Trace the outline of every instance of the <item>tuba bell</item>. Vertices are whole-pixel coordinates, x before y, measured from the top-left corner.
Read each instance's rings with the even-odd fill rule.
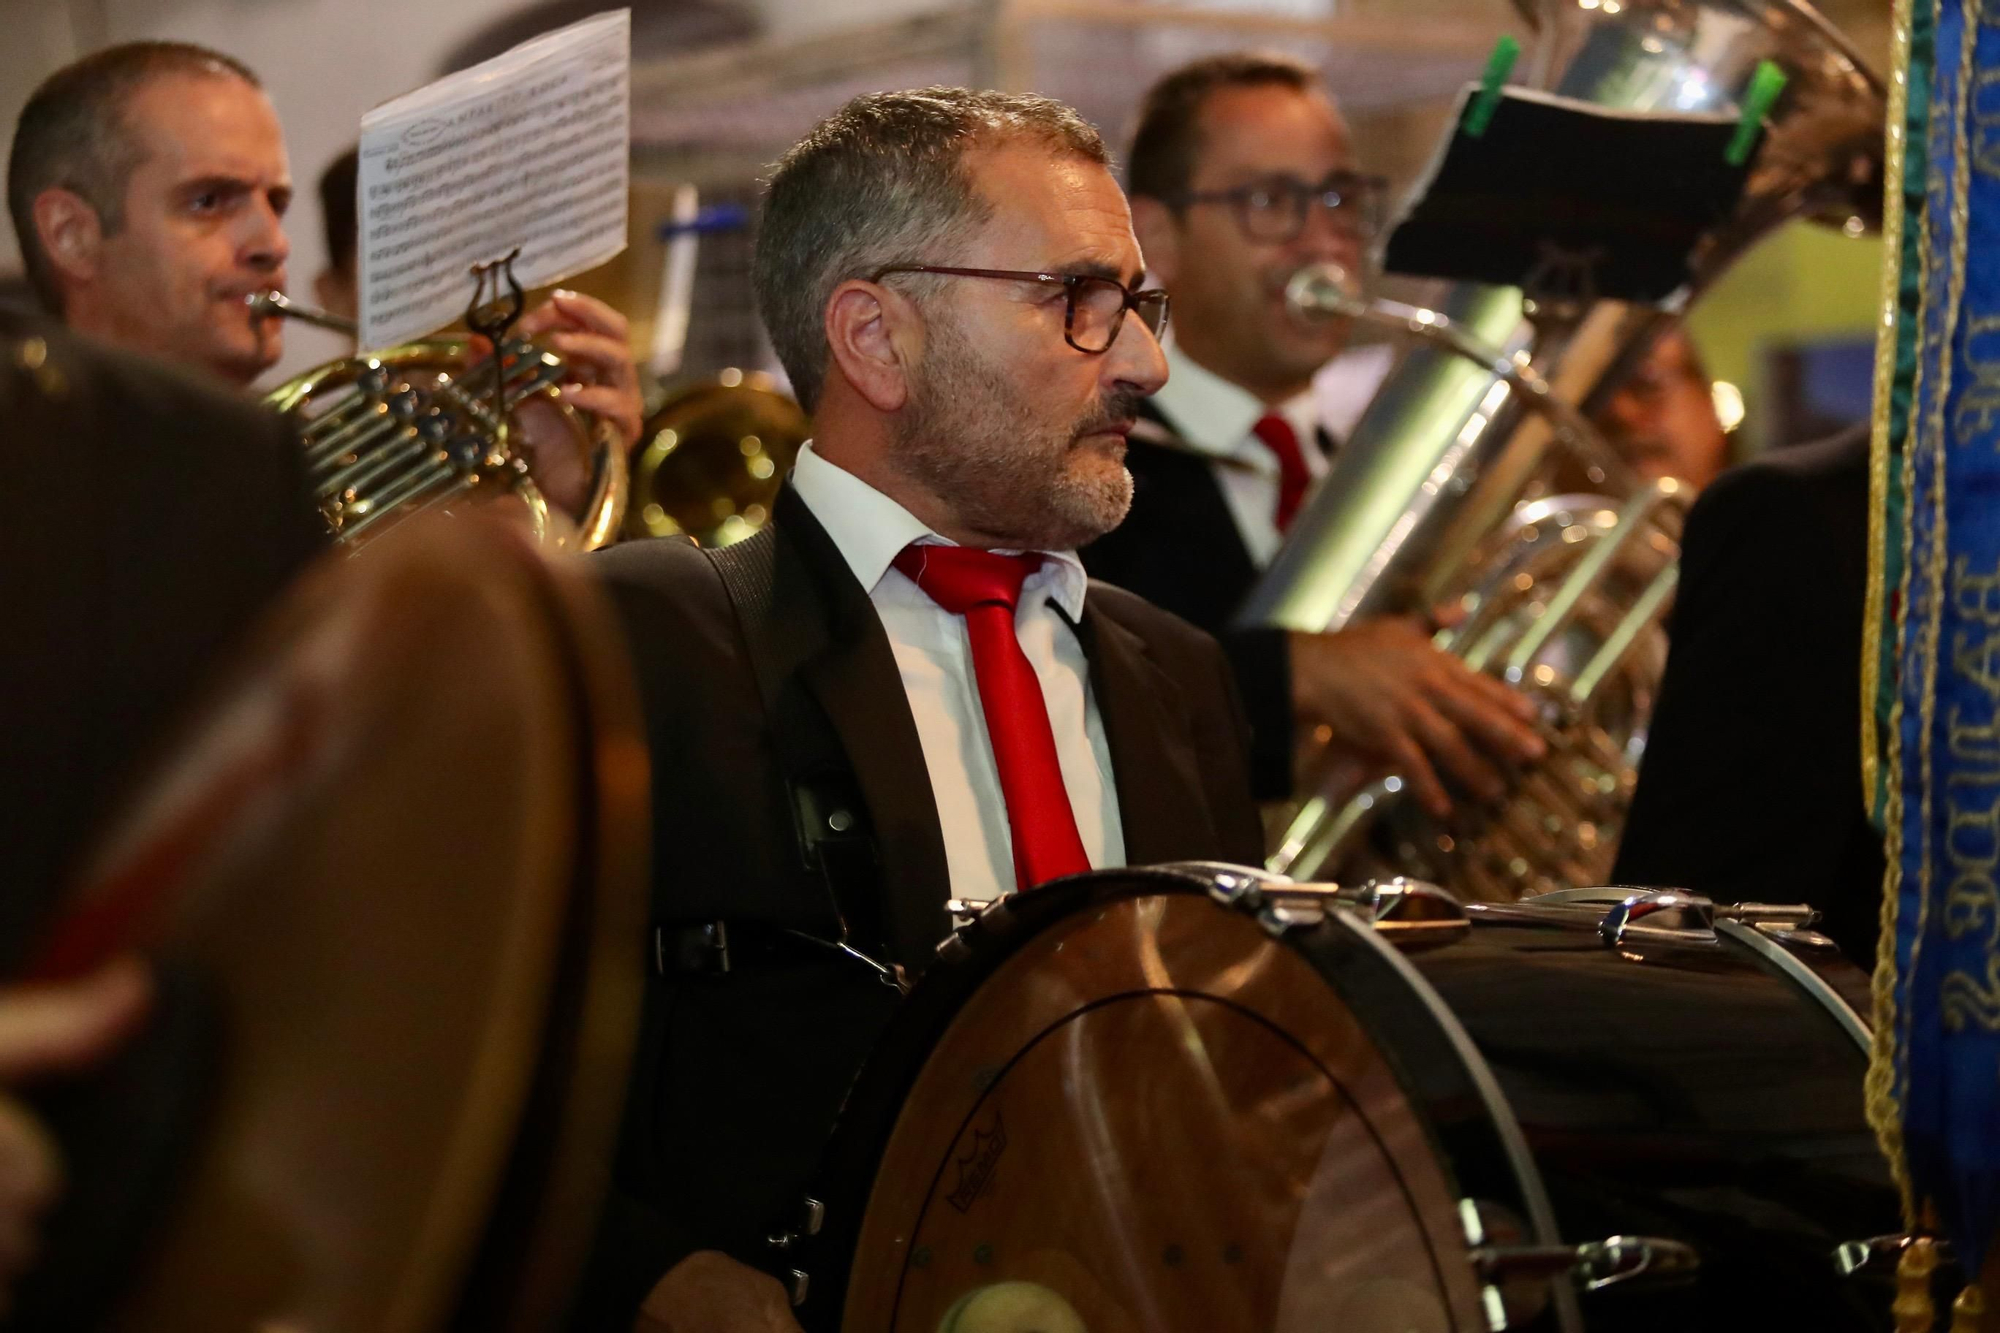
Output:
[[[379,535],[407,515],[474,502],[518,505],[537,539],[559,547],[591,551],[617,539],[629,491],[625,445],[614,427],[562,402],[558,392],[567,367],[560,357],[526,340],[507,340],[495,356],[481,356],[470,334],[433,337],[327,362],[272,390],[264,401],[300,423],[309,479],[330,530],[342,544],[358,545]],[[563,424],[564,444],[551,455],[531,455],[508,444],[514,407],[544,399]],[[272,290],[250,296],[248,304],[259,316],[292,318],[353,336],[354,322],[300,305]],[[495,374],[502,374],[511,424],[502,432],[492,407]],[[551,504],[550,494],[569,497],[569,505]]]
[[[1439,646],[1527,691],[1540,705],[1548,758],[1515,776],[1503,801],[1436,821],[1407,801],[1398,777],[1359,784],[1350,768],[1318,755],[1301,804],[1282,813],[1269,865],[1296,878],[1358,879],[1399,874],[1442,884],[1466,899],[1501,901],[1606,880],[1615,854],[1665,657],[1664,621],[1675,586],[1682,496],[1673,484],[1641,483],[1578,416],[1607,399],[1668,324],[1735,259],[1779,224],[1800,216],[1843,223],[1879,216],[1885,89],[1855,49],[1804,0],[1628,0],[1624,5],[1580,6],[1569,0],[1516,0],[1539,34],[1530,83],[1563,96],[1633,112],[1735,109],[1765,60],[1788,76],[1733,215],[1710,231],[1689,259],[1690,283],[1659,307],[1531,298],[1518,288],[1456,283],[1433,310],[1360,300],[1343,274],[1318,267],[1297,274],[1286,294],[1295,318],[1354,319],[1406,332],[1418,341],[1379,391],[1239,615],[1240,622],[1312,631],[1336,629],[1358,618],[1459,607],[1462,619],[1438,636]]]
[[[686,535],[705,547],[727,545],[751,536],[769,520],[772,503],[810,430],[807,415],[766,373],[730,368],[715,377],[677,388],[648,415],[631,463],[633,500],[626,512],[625,535],[633,537]]]

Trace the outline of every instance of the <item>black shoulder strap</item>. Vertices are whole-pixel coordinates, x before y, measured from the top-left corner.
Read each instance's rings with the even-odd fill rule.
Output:
[[[776,533],[768,526],[752,537],[725,547],[702,549],[725,587],[740,630],[775,749],[789,789],[797,843],[803,864],[825,880],[840,927],[840,944],[887,972],[893,972],[884,912],[880,857],[871,819],[852,765],[829,719],[793,682],[804,661],[808,637],[786,632],[777,613]]]

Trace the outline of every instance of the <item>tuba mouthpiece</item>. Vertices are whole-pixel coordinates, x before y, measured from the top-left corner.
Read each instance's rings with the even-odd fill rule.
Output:
[[[1343,266],[1332,262],[1320,262],[1303,267],[1288,280],[1285,290],[1286,307],[1295,317],[1308,322],[1355,316],[1364,312],[1366,307],[1358,278]]]

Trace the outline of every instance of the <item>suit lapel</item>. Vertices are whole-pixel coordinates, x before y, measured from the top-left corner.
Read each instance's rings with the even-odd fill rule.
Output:
[[[1214,845],[1213,823],[1197,768],[1199,762],[1186,701],[1175,681],[1154,663],[1141,637],[1106,615],[1087,597],[1079,633],[1089,660],[1093,693],[1111,754],[1127,861],[1135,866],[1185,858],[1188,849]]]
[[[916,967],[929,959],[948,929],[949,874],[942,832],[923,752],[891,648],[872,604],[830,538],[788,484],[773,505],[779,540],[774,604],[802,636],[799,680],[833,725],[872,819],[881,863],[886,930],[899,962]]]

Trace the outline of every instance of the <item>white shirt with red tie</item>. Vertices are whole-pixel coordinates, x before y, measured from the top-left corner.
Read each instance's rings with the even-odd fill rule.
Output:
[[[913,543],[953,544],[933,533],[898,502],[821,456],[809,441],[800,451],[790,483],[842,554],[879,614],[897,663],[921,744],[943,832],[953,898],[988,902],[1016,888],[1012,841],[1002,790],[977,686],[964,617],[947,613],[891,563],[905,547]],[[1125,852],[1110,753],[1089,678],[1089,664],[1074,628],[1082,614],[1087,577],[1074,551],[1043,552],[1044,562],[1024,583],[1016,614],[1016,636],[1042,687],[1063,778],[1085,852],[1094,868],[1125,865]]]
[[[1203,367],[1170,345],[1166,350],[1170,371],[1168,380],[1152,399],[1185,445],[1214,459],[1215,473],[1237,529],[1253,564],[1261,569],[1273,559],[1283,539],[1277,523],[1281,467],[1272,452],[1253,432],[1254,425],[1271,409],[1246,390]],[[1274,409],[1292,427],[1311,478],[1315,482],[1328,472],[1329,461],[1319,443],[1317,403],[1310,390]]]

